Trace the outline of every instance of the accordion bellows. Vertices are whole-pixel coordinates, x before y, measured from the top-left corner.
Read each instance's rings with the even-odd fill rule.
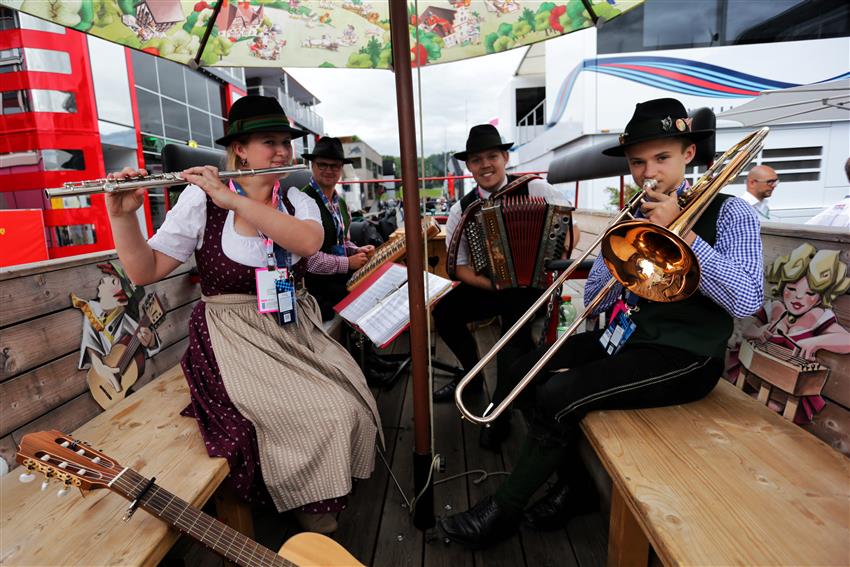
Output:
[[[503,199],[485,204],[464,228],[475,273],[487,273],[497,290],[519,287],[546,288],[546,268],[549,261],[561,258],[570,232],[572,207],[547,204],[543,198],[524,196],[508,196]]]

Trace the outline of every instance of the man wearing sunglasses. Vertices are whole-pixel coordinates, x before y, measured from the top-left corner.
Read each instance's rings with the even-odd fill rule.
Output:
[[[747,178],[747,189],[742,198],[753,207],[753,208],[759,215],[761,219],[770,219],[770,211],[767,201],[768,201],[779,182],[778,176],[775,170],[768,166],[760,165],[752,168],[749,172]]]

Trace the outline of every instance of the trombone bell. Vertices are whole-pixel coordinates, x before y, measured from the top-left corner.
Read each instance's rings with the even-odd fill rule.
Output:
[[[700,270],[697,258],[688,244],[678,235],[664,228],[645,220],[632,220],[619,223],[608,230],[602,242],[601,253],[611,273],[628,290],[643,298],[658,302],[674,302],[686,299],[698,289],[700,278]]]

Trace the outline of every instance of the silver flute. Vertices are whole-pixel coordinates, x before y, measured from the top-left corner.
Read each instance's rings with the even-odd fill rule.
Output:
[[[90,195],[94,194],[130,191],[141,188],[155,188],[188,183],[179,172],[172,172],[145,176],[135,177],[120,180],[107,178],[78,182],[66,182],[62,187],[45,189],[45,193],[48,198]],[[220,179],[224,180],[246,176],[279,174],[283,177],[290,173],[307,169],[306,164],[289,166],[258,169],[251,169],[219,172]]]

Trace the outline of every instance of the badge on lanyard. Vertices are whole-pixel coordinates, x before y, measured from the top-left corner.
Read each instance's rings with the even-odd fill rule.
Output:
[[[295,283],[289,268],[291,257],[288,252],[276,246],[270,238],[264,238],[266,253],[267,267],[255,269],[258,309],[258,313],[277,313],[277,320],[280,325],[285,325],[296,321],[296,306]],[[283,268],[279,266],[278,256],[278,251],[282,257]]]
[[[295,288],[294,283],[287,270],[287,275],[283,278],[279,278],[275,280],[276,293],[278,309],[278,323],[283,326],[297,321],[295,305],[296,305]]]
[[[612,311],[610,323],[599,339],[600,343],[609,355],[617,354],[636,328],[636,324],[632,321],[630,316],[635,307],[623,299],[621,299],[616,302]]]

